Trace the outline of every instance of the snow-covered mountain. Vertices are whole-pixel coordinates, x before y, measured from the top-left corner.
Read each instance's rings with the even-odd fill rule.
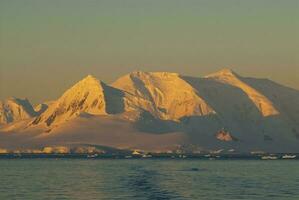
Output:
[[[35,117],[37,114],[33,108],[30,102],[26,99],[13,98],[9,98],[9,99],[2,101],[0,101],[0,124],[7,124],[15,122],[21,120],[33,117]]]
[[[39,104],[34,110],[28,101],[16,99],[0,103],[0,109],[2,128],[0,128],[0,148],[22,148],[36,146],[82,144],[90,144],[129,149],[136,148],[150,150],[164,150],[175,149],[178,145],[191,146],[196,146],[200,149],[235,149],[239,151],[250,151],[259,150],[275,152],[299,152],[299,91],[278,84],[266,79],[259,79],[243,77],[228,69],[223,70],[203,77],[192,77],[166,72],[133,72],[120,78],[110,85],[104,83],[89,75],[69,89],[58,99],[50,102]]]
[[[279,114],[279,113],[273,105],[271,101],[265,96],[249,85],[243,82],[239,76],[231,70],[229,69],[225,69],[216,73],[206,76],[207,79],[212,79],[225,84],[238,88],[243,91],[254,104],[261,114],[266,117]]]
[[[160,72],[142,72],[134,72],[125,76],[120,78],[111,85],[130,94],[131,94],[134,100],[130,100],[134,107],[140,107],[149,112],[154,116],[164,120],[178,120],[183,117],[190,116],[200,116],[214,113],[214,111],[196,92],[196,90],[176,73]],[[138,99],[146,100],[149,104],[142,104]]]
[[[59,99],[54,102],[39,116],[32,122],[33,125],[37,124],[44,123],[48,126],[55,124],[63,123],[77,116],[81,113],[86,112],[91,114],[100,115],[106,114],[104,96],[102,83],[93,77],[89,75],[64,93]]]

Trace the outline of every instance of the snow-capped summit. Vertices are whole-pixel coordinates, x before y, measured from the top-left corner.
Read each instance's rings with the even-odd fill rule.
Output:
[[[98,80],[89,74],[88,76],[83,79],[77,83],[72,87],[65,92],[59,99],[52,103],[44,113],[33,121],[33,124],[37,124],[43,122],[44,122],[49,126],[54,123],[60,123],[72,118],[78,115],[82,112],[87,112],[91,114],[106,114],[105,109],[105,103],[103,91],[103,83]]]
[[[211,79],[213,79],[222,83],[231,85],[232,86],[241,89],[251,100],[256,106],[258,110],[262,113],[263,116],[268,116],[277,115],[280,113],[279,112],[268,98],[261,93],[256,89],[254,88],[242,81],[242,77],[241,77],[231,70],[229,69],[224,69],[214,73],[207,76],[206,77],[206,78]]]
[[[213,149],[226,148],[249,152],[253,150],[268,150],[274,152],[299,152],[299,91],[286,87],[265,79],[245,78],[229,69],[224,69],[204,77],[188,76],[167,72],[148,72],[136,71],[121,77],[109,86],[91,75],[90,74],[75,84],[56,100],[40,104],[33,109],[28,100],[10,99],[0,103],[0,122],[9,125],[0,125],[0,147],[42,146],[50,144],[54,145],[85,144],[92,144],[120,148],[132,148],[156,150],[169,150],[182,144],[187,145],[195,145],[203,149]],[[225,134],[220,132],[225,129]]]
[[[3,101],[0,101],[0,124],[6,124],[14,122],[20,120],[25,119],[36,116],[36,113],[33,108],[31,104],[28,100],[29,99],[21,99],[12,97],[8,99]]]
[[[209,75],[205,76],[207,78],[211,77],[224,76],[238,76],[237,73],[235,73],[232,69],[228,68],[223,68],[225,69],[222,69],[216,72]]]
[[[98,80],[89,74],[88,76],[83,79],[76,84],[68,90],[59,98],[57,102],[60,106],[67,107],[66,109],[72,112],[75,112],[81,110],[87,111],[92,114],[105,114],[105,106],[103,90],[103,83]]]
[[[197,91],[190,85],[180,77],[180,75],[176,73],[162,72],[145,72],[137,71],[124,76],[115,81],[112,85],[113,86],[128,93],[133,95],[135,97],[136,103],[135,101],[136,106],[141,104],[137,99],[144,99],[151,103],[142,108],[146,110],[153,114],[153,115],[162,119],[168,119],[177,120],[183,117],[194,115],[206,115],[210,113],[214,113],[213,109],[199,96],[197,95]]]

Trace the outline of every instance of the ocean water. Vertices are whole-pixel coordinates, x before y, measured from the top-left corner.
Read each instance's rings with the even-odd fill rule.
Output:
[[[19,199],[23,200],[60,199],[85,199],[130,200],[134,199],[147,200],[189,199],[208,200],[258,199],[285,200],[290,199],[299,200],[299,161],[293,160],[277,160],[273,161],[251,160],[194,160],[184,159],[178,160],[164,159],[134,159],[130,160],[120,159],[100,159],[96,160],[80,159],[0,159],[0,200]]]

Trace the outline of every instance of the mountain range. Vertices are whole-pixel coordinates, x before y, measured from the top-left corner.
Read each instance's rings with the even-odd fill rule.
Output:
[[[146,151],[172,151],[180,148],[184,148],[190,151],[216,151],[214,150],[245,152],[259,151],[272,152],[299,152],[299,91],[279,84],[267,79],[250,78],[241,76],[229,69],[224,69],[204,77],[186,76],[175,73],[163,72],[148,72],[136,71],[121,77],[111,84],[107,84],[89,75],[70,88],[56,100],[42,103],[34,107],[27,99],[11,98],[0,102],[0,149],[36,149],[51,146],[92,145],[120,149],[138,149]]]

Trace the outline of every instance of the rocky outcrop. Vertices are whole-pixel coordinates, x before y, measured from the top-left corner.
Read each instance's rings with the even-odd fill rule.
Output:
[[[232,133],[228,133],[230,132],[224,130],[223,128],[222,130],[218,131],[215,136],[216,136],[217,139],[223,141],[228,142],[233,141],[237,141],[239,140],[235,137],[230,134]]]

